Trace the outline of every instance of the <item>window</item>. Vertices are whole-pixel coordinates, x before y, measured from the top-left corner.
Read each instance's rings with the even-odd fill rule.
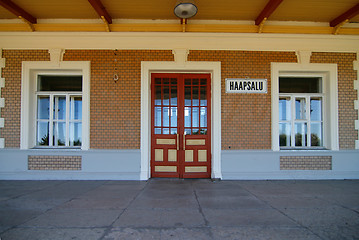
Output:
[[[324,126],[323,121],[323,108],[324,99],[322,87],[322,77],[279,77],[279,146],[282,148],[290,147],[291,148],[323,148],[324,144],[323,129]]]
[[[81,147],[82,143],[82,76],[52,75],[37,75],[37,88],[36,95],[37,103],[36,126],[36,147]]]

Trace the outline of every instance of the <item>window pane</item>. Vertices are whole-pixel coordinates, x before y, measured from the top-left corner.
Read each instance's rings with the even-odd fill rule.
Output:
[[[186,85],[185,90],[185,106],[191,106],[191,89],[190,85],[188,88]]]
[[[65,138],[66,134],[66,123],[64,122],[56,122],[58,123],[54,123],[54,146],[65,146],[65,142],[66,142]]]
[[[199,88],[196,86],[192,88],[192,96],[193,106],[199,106]]]
[[[70,135],[69,137],[70,141],[69,145],[72,146],[81,146],[82,140],[82,123],[77,123],[71,123],[70,126]]]
[[[71,97],[70,108],[70,119],[73,120],[81,120],[82,118],[82,97]]]
[[[282,93],[321,93],[322,91],[322,81],[320,77],[280,77],[279,80],[279,92]]]
[[[185,127],[191,127],[191,108],[189,107],[185,107],[184,114],[185,112],[184,116],[185,114]]]
[[[200,89],[200,105],[203,106],[207,106],[207,97],[206,93],[207,89],[205,86],[202,86]]]
[[[191,133],[191,129],[185,129],[184,132],[186,135],[190,135]]]
[[[307,123],[295,123],[295,146],[307,146]]]
[[[177,127],[177,107],[171,107],[171,127]]]
[[[82,91],[82,76],[77,76],[55,75],[57,76],[51,75],[39,75],[38,78],[38,83],[37,90],[40,91]]]
[[[169,109],[169,107],[164,107],[163,110],[163,125],[164,127],[168,127],[170,126],[169,123],[170,120],[169,119],[170,114]]]
[[[54,119],[65,120],[66,118],[66,97],[62,96],[64,97],[55,97],[54,100]]]
[[[169,104],[169,86],[163,86],[163,105],[164,105],[168,106]]]
[[[322,119],[322,102],[321,98],[311,98],[310,103],[311,113],[310,113],[312,122],[313,121],[321,121]]]
[[[207,108],[205,107],[201,107],[200,110],[200,127],[207,127]]]
[[[295,103],[295,115],[297,120],[301,120],[306,119],[306,99],[304,98],[296,98]]]
[[[177,134],[177,128],[171,128],[171,134]]]
[[[38,96],[37,107],[37,118],[40,119],[49,119],[49,106],[50,108],[49,101],[49,97]]]
[[[171,104],[172,106],[176,106],[177,104],[177,86],[171,86]]]
[[[291,107],[290,98],[280,98],[279,103],[279,120],[282,121],[287,121],[291,120]]]
[[[203,135],[207,135],[207,129],[206,128],[202,128],[201,130],[200,128],[200,134]]]
[[[49,122],[43,121],[39,121],[37,124],[37,145],[42,146],[49,146]]]
[[[199,135],[200,134],[199,129],[193,129],[192,131],[192,135]]]
[[[154,125],[157,126],[161,126],[161,107],[155,107],[155,120]]]
[[[279,138],[280,146],[291,146],[291,124],[287,123],[280,123],[279,126]]]
[[[169,128],[163,128],[163,134],[169,134]]]
[[[197,107],[193,107],[192,110],[192,127],[194,127],[198,128],[199,126],[199,108]]]
[[[322,139],[322,123],[312,123],[311,126],[311,146],[323,146]]]
[[[155,128],[155,134],[161,134],[161,128]]]
[[[161,105],[161,86],[155,86],[155,105]]]

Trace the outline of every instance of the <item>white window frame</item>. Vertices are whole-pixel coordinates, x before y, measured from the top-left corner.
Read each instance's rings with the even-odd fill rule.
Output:
[[[325,101],[324,97],[323,93],[279,93],[278,102],[280,98],[290,98],[290,102],[291,116],[290,120],[283,121],[279,120],[279,124],[282,123],[290,123],[291,129],[291,146],[280,146],[281,149],[323,149],[325,145],[325,137],[324,126],[326,121],[324,117],[325,115]],[[295,123],[307,123],[307,146],[295,146]],[[311,120],[310,115],[310,98],[320,98],[322,101],[321,113],[322,117],[322,121],[315,121]],[[311,146],[311,123],[322,123],[322,146]],[[305,115],[306,115],[304,119],[296,119],[295,113],[296,115],[295,99],[299,98],[304,98],[306,103],[305,108]],[[295,76],[298,77],[303,77],[301,76]],[[323,81],[323,79],[320,80]],[[316,77],[318,76],[313,76]],[[279,138],[279,133],[278,136]]]
[[[279,94],[279,77],[322,77],[322,93],[323,99],[322,103],[323,119],[326,119],[323,122],[323,148],[333,150],[339,150],[338,121],[338,91],[337,68],[337,64],[318,64],[308,63],[304,64],[296,63],[272,63],[271,68],[271,84],[272,128],[272,151],[280,151],[279,140],[279,97],[285,94]],[[315,147],[308,147],[305,149],[319,149]],[[298,149],[293,147],[293,150]]]
[[[52,75],[56,74],[63,75],[82,75],[82,141],[81,150],[88,150],[90,143],[90,61],[62,61],[58,63],[55,63],[51,61],[23,61],[22,64],[21,101],[21,118],[20,141],[20,149],[30,149],[36,147],[36,121],[37,97],[36,93],[37,87],[37,75]]]
[[[72,99],[76,97],[81,97],[81,103],[82,101],[82,91],[80,92],[76,91],[72,92],[66,92],[60,91],[62,92],[50,91],[36,91],[36,98],[38,101],[38,97],[49,97],[49,120],[40,119],[36,116],[35,126],[37,129],[37,122],[49,122],[49,146],[44,146],[36,144],[36,148],[52,148],[56,147],[59,148],[63,147],[72,148],[80,148],[81,146],[70,146],[70,123],[82,123],[82,115],[81,120],[71,119],[70,114],[70,110],[74,108]],[[65,146],[59,146],[53,142],[54,130],[54,122],[64,122],[66,127],[65,128]],[[65,97],[66,101],[66,106],[65,119],[58,120],[54,113],[54,104],[56,97]],[[82,145],[82,140],[80,144]],[[38,107],[37,110],[38,113]],[[81,138],[82,139],[82,135]]]

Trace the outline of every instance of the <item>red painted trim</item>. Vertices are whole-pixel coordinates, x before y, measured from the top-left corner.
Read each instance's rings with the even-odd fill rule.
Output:
[[[165,73],[153,73],[151,76],[151,177],[203,178],[211,178],[211,74],[187,74]],[[186,146],[186,149],[191,150],[207,149],[207,162],[198,162],[198,155],[197,151],[194,151],[194,162],[184,162],[185,154],[183,143],[185,126],[184,128],[184,116],[185,84],[185,79],[200,79],[206,79],[206,90],[207,94],[206,98],[207,102],[207,135],[186,135],[186,139],[205,139],[207,145],[199,146]],[[159,134],[154,134],[154,126],[155,118],[154,120],[155,96],[155,86],[159,86],[159,84],[155,84],[156,77],[161,79],[168,78],[170,79],[177,78],[177,107],[178,111],[177,118],[177,131],[179,134],[179,140],[177,143],[177,135]],[[185,166],[207,166],[207,172],[203,173],[185,173]],[[154,170],[155,166],[177,166],[177,173],[163,172],[155,172]],[[177,162],[168,162],[168,149],[176,149],[178,144],[179,149],[177,152]],[[164,145],[156,144],[156,139],[175,139],[177,145]],[[164,149],[163,161],[154,161],[155,153],[155,149]],[[194,87],[199,85],[190,85]],[[198,93],[200,97],[200,88]]]
[[[111,17],[102,3],[101,0],[88,0],[89,2],[95,10],[100,17],[103,16],[109,24],[112,24],[112,19]]]
[[[344,13],[334,19],[330,22],[330,27],[335,27],[339,24],[343,22],[348,19],[349,20],[359,14],[359,3]]]
[[[265,18],[269,18],[269,17],[277,8],[281,3],[284,0],[270,0],[262,11],[256,19],[255,21],[255,25],[259,25],[264,19]]]
[[[11,1],[12,0],[0,0],[0,5],[17,16],[20,17],[20,16],[27,20],[28,21],[33,24],[35,24],[37,23],[37,19],[29,13],[27,12],[19,6]]]

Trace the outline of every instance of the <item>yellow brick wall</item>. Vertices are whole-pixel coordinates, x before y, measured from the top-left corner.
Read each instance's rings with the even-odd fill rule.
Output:
[[[271,68],[271,62],[296,62],[297,58],[294,52],[261,52],[239,51],[190,51],[189,61],[220,61],[222,78],[221,86],[222,94],[221,99],[222,117],[222,149],[271,149]],[[261,78],[268,79],[268,94],[237,94],[225,93],[225,79],[228,78]]]
[[[35,156],[37,155],[31,156],[32,155],[28,156],[28,170],[81,170],[82,164],[82,157],[80,156],[51,156],[53,155],[47,156],[42,155],[40,156]]]
[[[119,78],[116,84],[113,80],[115,64],[115,55],[113,50],[66,50],[63,61],[91,61],[91,91],[90,148],[97,149],[140,149],[140,97],[141,61],[173,61],[173,56],[170,50],[157,51],[153,50],[122,50],[116,52]],[[271,149],[271,78],[271,62],[297,62],[295,52],[222,51],[190,51],[188,61],[220,61],[222,76],[222,149]],[[6,66],[1,73],[5,79],[5,88],[2,88],[1,97],[5,99],[5,108],[1,108],[1,115],[5,120],[5,127],[0,130],[0,138],[5,138],[5,148],[19,148],[20,142],[21,84],[21,61],[49,61],[49,55],[47,50],[3,50],[3,56],[6,60]],[[352,53],[312,53],[311,63],[338,63],[339,115],[339,140],[341,149],[353,149],[358,135],[354,127],[354,120],[358,119],[357,112],[354,108],[354,101],[356,97],[356,92],[353,88],[353,81],[357,78],[353,66],[356,55]],[[268,94],[225,94],[225,78],[247,78],[268,78]]]
[[[332,156],[281,156],[280,159],[280,169],[283,170],[332,170]]]

